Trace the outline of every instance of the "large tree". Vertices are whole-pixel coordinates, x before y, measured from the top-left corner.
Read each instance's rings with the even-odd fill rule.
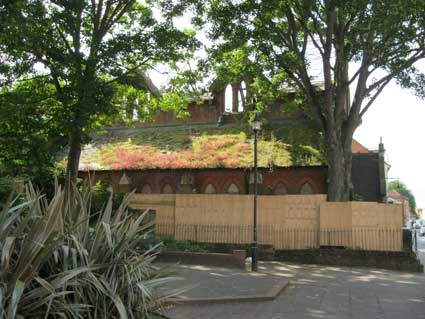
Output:
[[[7,175],[11,177],[17,176],[29,178],[37,185],[46,185],[50,179],[52,185],[52,178],[55,155],[61,148],[64,137],[61,132],[61,119],[64,118],[61,106],[56,98],[54,86],[41,79],[17,83],[12,90],[0,90],[0,177]]]
[[[63,131],[68,137],[69,149],[67,167],[67,173],[69,180],[74,182],[77,178],[81,146],[88,139],[88,134],[100,116],[108,114],[112,110],[115,82],[127,78],[137,79],[139,75],[157,63],[176,60],[185,55],[187,50],[194,47],[195,42],[191,33],[180,31],[174,27],[171,17],[156,19],[149,2],[130,0],[20,0],[14,1],[0,0],[0,17],[2,29],[0,33],[0,56],[3,75],[0,79],[7,84],[19,79],[24,73],[26,77],[42,77],[48,79],[55,89],[56,96],[63,110]]]
[[[417,215],[416,208],[416,200],[414,195],[412,191],[402,182],[398,180],[394,181],[391,181],[388,186],[388,190],[391,191],[396,191],[407,198],[409,202],[409,206],[411,215]]]
[[[202,3],[196,0],[186,0],[186,4],[196,5],[197,10],[196,23],[210,26],[208,33],[213,44],[213,51],[233,50],[240,47],[248,47],[250,60],[261,65],[263,76],[276,86],[296,88],[305,96],[307,107],[302,109],[307,115],[312,117],[324,135],[328,168],[328,201],[349,201],[352,190],[351,175],[352,160],[351,145],[354,132],[361,123],[364,115],[388,83],[393,80],[406,87],[413,87],[420,96],[424,95],[423,77],[414,64],[425,57],[425,0],[396,0],[392,1],[372,0],[358,0],[354,1],[336,0],[210,0]]]

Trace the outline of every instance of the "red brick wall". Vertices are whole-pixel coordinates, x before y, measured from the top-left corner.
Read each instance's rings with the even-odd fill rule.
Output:
[[[227,190],[231,184],[235,184],[238,189],[240,194],[246,194],[245,171],[241,169],[214,169],[212,170],[200,170],[196,173],[195,184],[198,193],[204,193],[206,188],[209,183],[213,184],[215,188],[217,193],[227,193]]]
[[[306,168],[292,168],[276,169],[272,172],[267,172],[267,170],[262,171],[263,181],[261,188],[261,193],[266,194],[272,194],[277,184],[282,183],[287,189],[289,194],[299,194],[302,186],[308,182],[311,186],[315,194],[325,194],[327,189],[326,184],[326,169],[322,167],[310,167]]]
[[[225,89],[211,93],[215,97],[210,101],[205,101],[201,104],[192,103],[188,105],[187,110],[189,116],[181,118],[176,118],[173,112],[168,112],[158,111],[150,123],[140,123],[136,125],[141,126],[164,125],[177,124],[200,123],[217,123],[220,116],[225,110]],[[263,113],[263,117],[269,119],[276,119],[301,116],[299,115],[302,113],[289,115],[282,112],[282,107],[285,101],[282,101],[269,106]],[[240,120],[239,113],[234,113],[230,114],[227,114],[226,123],[238,123]],[[289,95],[288,98],[290,100],[294,99],[293,95]]]
[[[140,170],[126,171],[126,175],[129,177],[130,181],[129,189],[137,192],[141,192],[144,185],[148,184],[153,193],[162,193],[165,185],[169,183],[174,193],[204,193],[208,184],[212,184],[218,193],[226,193],[229,187],[233,182],[239,190],[239,194],[245,194],[252,193],[252,184],[249,184],[249,179],[250,171],[242,169],[201,169],[197,170]],[[278,183],[282,183],[287,189],[289,194],[299,194],[302,186],[307,182],[310,184],[316,194],[326,194],[326,168],[322,167],[306,167],[304,168],[275,168],[271,171],[267,169],[259,169],[264,181],[258,186],[258,194],[273,194],[275,188]],[[110,184],[115,192],[122,191],[124,188],[118,184],[123,174],[123,171],[98,171],[94,173],[94,181],[101,180],[107,184]],[[181,179],[184,174],[192,174],[195,182],[191,185],[181,185]],[[87,178],[88,172],[80,172],[81,178]]]
[[[218,121],[220,114],[224,112],[224,91],[213,92],[214,99],[210,101],[206,101],[202,104],[192,103],[188,105],[187,111],[190,115],[188,117],[176,118],[173,112],[165,112],[159,111],[154,117],[151,124],[159,125],[170,124],[200,123],[215,123]]]

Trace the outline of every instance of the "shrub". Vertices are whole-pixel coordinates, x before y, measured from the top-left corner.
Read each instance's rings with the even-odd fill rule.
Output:
[[[158,245],[141,252],[136,248],[142,246],[148,234],[147,229],[152,225],[144,222],[145,214],[134,216],[127,211],[129,197],[125,198],[117,209],[113,209],[111,196],[93,224],[90,223],[92,190],[80,192],[76,189],[65,192],[58,187],[50,202],[28,185],[23,193],[6,202],[0,214],[0,252],[1,256],[0,281],[0,318],[109,318],[154,318],[159,315],[163,306],[168,302],[175,292],[160,293],[158,287],[172,278],[152,265]]]
[[[7,176],[3,176],[5,177],[0,177],[0,208],[2,202],[6,201],[7,198],[12,191],[14,187],[14,182],[12,178]]]
[[[81,187],[80,192],[87,192],[87,191],[91,192],[90,209],[90,214],[91,220],[97,221],[97,217],[99,213],[104,209],[111,195],[111,191],[109,188],[109,183],[106,183],[99,179],[94,185],[90,186],[83,182]],[[112,193],[112,206],[113,210],[118,209],[124,198],[125,193],[119,192],[115,192],[117,193]]]

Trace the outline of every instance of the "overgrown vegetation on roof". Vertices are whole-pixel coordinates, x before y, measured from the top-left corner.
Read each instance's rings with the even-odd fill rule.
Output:
[[[87,147],[83,153],[81,169],[155,169],[204,168],[238,168],[253,167],[253,142],[252,133],[248,125],[226,125],[219,127],[211,125],[198,126],[154,127],[128,130],[109,130],[105,135],[96,137],[94,145]],[[258,146],[258,158],[260,167],[268,167],[279,166],[283,167],[296,166],[309,166],[320,165],[324,164],[320,143],[320,137],[316,131],[307,125],[293,125],[285,127],[268,124],[260,134]]]

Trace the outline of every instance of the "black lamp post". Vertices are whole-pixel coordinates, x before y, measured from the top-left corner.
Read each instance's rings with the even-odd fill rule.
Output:
[[[257,161],[257,141],[258,133],[261,129],[261,123],[256,114],[252,123],[252,127],[254,132],[254,205],[253,228],[253,242],[251,247],[252,265],[252,271],[257,273],[258,269],[257,246],[257,178],[258,174]]]

